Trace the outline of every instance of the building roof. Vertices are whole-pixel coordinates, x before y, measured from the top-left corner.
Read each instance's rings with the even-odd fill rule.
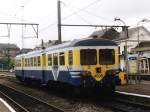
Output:
[[[20,50],[19,54],[22,54],[27,53],[33,50],[33,49],[28,48],[24,48]]]
[[[136,32],[139,32],[137,31],[143,29],[144,30],[148,33],[150,34],[150,33],[145,27],[141,26],[138,27],[130,28],[128,31],[129,36],[130,35]]]
[[[144,41],[139,43],[139,47],[150,47],[150,41]]]
[[[142,29],[150,35],[150,33],[145,27],[141,26],[137,27],[136,27],[128,29],[128,37],[129,39],[131,35],[135,33],[138,33],[138,30],[142,30]],[[119,38],[115,39],[115,41],[118,40],[122,40],[127,39],[127,35],[126,32],[122,31],[123,32],[120,32]]]
[[[14,44],[10,44],[0,43],[0,49],[14,49],[19,50],[19,47],[18,46]]]
[[[89,37],[98,38],[103,38],[112,40],[118,38],[119,34],[119,32],[118,32],[113,28],[109,28],[107,29],[99,30],[92,33]]]
[[[150,41],[142,41],[144,42],[140,42],[138,47],[137,45],[136,47],[131,49],[132,52],[141,51],[150,51]]]

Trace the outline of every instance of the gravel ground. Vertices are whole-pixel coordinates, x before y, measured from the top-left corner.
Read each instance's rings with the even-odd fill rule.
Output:
[[[68,95],[70,94],[66,94],[62,91],[57,91],[45,90],[48,88],[43,87],[39,88],[41,87],[36,87],[24,85],[20,83],[13,78],[0,78],[0,83],[3,84],[10,86],[22,91],[26,92],[26,93],[36,97],[46,102],[54,105],[64,109],[69,112],[71,111],[74,112],[113,112],[113,111],[107,108],[102,107],[101,105],[97,105],[92,102],[85,99],[82,99],[74,97],[69,97]]]

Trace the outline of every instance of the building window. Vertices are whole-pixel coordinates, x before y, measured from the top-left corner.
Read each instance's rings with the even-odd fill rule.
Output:
[[[51,66],[52,64],[52,54],[48,54],[48,66]]]
[[[59,61],[60,65],[65,65],[65,56],[64,52],[60,52],[59,57]]]
[[[69,51],[68,55],[68,59],[69,63],[67,64],[72,65],[73,63],[73,55],[72,51]]]
[[[54,53],[53,56],[53,65],[58,65],[58,53]]]

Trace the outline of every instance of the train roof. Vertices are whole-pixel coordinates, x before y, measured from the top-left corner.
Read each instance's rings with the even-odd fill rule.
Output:
[[[25,54],[24,56],[27,58],[32,56],[36,56],[40,55],[45,51],[42,49],[39,49],[32,51]]]
[[[117,44],[113,41],[106,39],[99,38],[101,39],[93,38],[87,38],[89,39],[85,38],[87,39],[78,39],[71,41],[56,45],[53,45],[45,49],[46,50],[40,49],[29,52],[25,54],[21,54],[16,56],[16,59],[18,59],[22,57],[24,57],[28,58],[28,57],[41,55],[44,51],[48,51],[53,50],[67,48],[71,47],[86,46],[117,46]]]
[[[72,46],[117,46],[117,44],[113,41],[107,39],[99,38],[101,39],[95,38],[91,38],[89,39],[79,40],[72,43]]]
[[[99,38],[100,39],[94,38],[87,38],[89,39],[85,38],[87,39],[75,39],[75,40],[60,44],[51,46],[45,49],[47,50],[45,51],[57,49],[62,48],[60,49],[65,48],[71,47],[86,46],[117,46],[117,44],[113,41],[107,39]]]
[[[42,52],[43,54],[43,50],[41,49],[37,49],[39,50],[35,50],[24,54],[17,55],[16,58],[17,59],[24,57],[28,58],[29,57],[33,56],[37,56],[41,54]]]

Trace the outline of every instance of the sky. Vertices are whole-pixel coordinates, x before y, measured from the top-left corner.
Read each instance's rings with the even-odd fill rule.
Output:
[[[26,38],[26,35],[35,36],[35,34],[31,26],[25,28],[25,25],[24,28],[24,32],[23,30],[24,38],[24,44],[22,44],[22,39],[21,41],[22,33],[22,27],[20,26],[11,26],[10,31],[10,37],[1,37],[7,35],[7,25],[0,25],[0,43],[12,43],[16,44],[20,47],[27,48],[33,48],[37,45],[40,44],[42,39],[43,39],[45,43],[46,41],[51,40],[57,40],[58,36],[57,35],[57,0],[0,0],[0,21],[1,23],[6,22],[16,22],[21,23],[19,22],[30,23],[38,23],[39,25],[39,38]],[[138,22],[144,18],[150,19],[150,0],[61,0],[62,25],[63,24],[88,24],[93,25],[91,24],[106,25],[122,25],[124,24],[119,21],[114,21],[115,16],[116,17],[121,18],[126,24],[127,25],[134,27],[136,27]],[[62,40],[70,40],[83,38],[88,36],[94,31],[99,30],[99,28],[83,27],[62,27]],[[148,28],[150,28],[150,23],[142,23],[139,25],[144,25]]]

